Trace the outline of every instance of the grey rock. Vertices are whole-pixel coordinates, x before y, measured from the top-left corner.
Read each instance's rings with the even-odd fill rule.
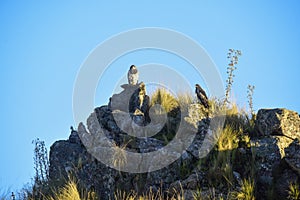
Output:
[[[233,175],[235,179],[239,185],[240,187],[242,185],[242,181],[240,173],[239,173],[235,171],[233,171]]]
[[[269,136],[271,137],[260,138],[256,138],[251,140],[251,144],[252,152],[254,153],[257,170],[256,169],[257,178],[257,189],[259,194],[261,194],[263,200],[267,196],[266,191],[268,191],[271,187],[274,180],[274,176],[273,173],[274,169],[278,168],[279,165],[284,155],[281,154],[279,147],[279,141],[277,137],[275,136]]]
[[[194,127],[194,129],[198,130],[201,127],[206,127],[210,124],[209,123],[205,123],[207,118],[207,115],[205,110],[201,104],[191,104],[188,109],[188,116],[185,117],[185,120]]]
[[[282,136],[264,136],[266,137],[254,138],[251,139],[251,151],[255,159],[256,168],[257,186],[257,192],[261,195],[261,199],[267,198],[267,191],[270,191],[274,184],[281,185],[283,180],[285,181],[286,177],[282,180],[282,176],[288,176],[290,173],[290,171],[285,171],[285,174],[282,174],[282,170],[286,170],[286,166],[282,165],[282,162],[285,157],[287,152],[286,149],[294,141],[289,138]],[[284,193],[283,191],[278,193]]]
[[[260,109],[257,114],[255,125],[255,129],[258,136],[262,136],[277,135],[285,136],[290,138],[293,139],[297,138],[300,139],[300,119],[298,113],[296,112],[285,109],[281,109],[277,108],[278,109]]]
[[[68,179],[69,176],[76,177],[85,188],[87,191],[91,188],[95,188],[96,192],[102,197],[106,197],[100,199],[110,199],[113,197],[115,186],[115,179],[117,172],[97,161],[90,155],[82,145],[69,142],[71,141],[57,141],[51,146],[50,151],[50,158],[49,177],[51,181],[56,182],[61,182]]]
[[[288,194],[290,184],[300,184],[300,149],[299,140],[295,139],[289,146],[285,148],[285,156],[279,167],[275,173],[274,174],[274,196],[278,199],[288,199],[289,193]]]
[[[298,175],[299,177],[300,175],[300,146],[299,141],[300,140],[296,139],[286,148],[285,149],[285,157],[284,159],[285,161],[291,169],[295,171]]]
[[[280,171],[279,171],[277,176],[274,181],[274,192],[273,196],[274,196],[276,200],[288,199],[289,193],[288,194],[290,184],[292,183],[300,185],[300,180],[296,173],[292,170],[287,168],[284,168]]]
[[[129,126],[133,130],[132,123],[137,124],[132,120],[126,121],[126,113],[122,111],[118,110],[111,111],[107,106],[102,106],[94,111],[87,120],[87,127],[81,122],[78,127],[78,134],[84,146],[77,143],[73,143],[69,140],[65,141],[58,141],[52,145],[50,154],[51,172],[50,178],[53,179],[67,178],[69,174],[74,174],[86,188],[94,187],[102,199],[110,199],[116,190],[122,190],[129,191],[134,190],[140,193],[147,191],[150,187],[154,188],[165,189],[169,188],[170,184],[177,180],[180,180],[183,175],[182,172],[183,162],[187,172],[192,170],[196,164],[194,156],[186,152],[181,156],[183,149],[180,139],[168,151],[161,149],[165,146],[165,142],[154,138],[134,138],[122,131],[123,127],[118,127],[113,117],[113,113],[117,113],[124,117],[121,121],[123,122],[123,126]],[[160,151],[160,153],[165,155],[163,159],[154,156],[148,163],[144,162],[142,155],[140,161],[135,163],[129,163],[131,169],[145,166],[149,167],[149,171],[161,164],[170,162],[171,164],[162,169],[146,173],[139,174],[120,172],[107,166],[93,157],[95,152],[106,152],[105,155],[98,156],[114,157],[111,153],[109,143],[112,142],[121,147],[124,146],[126,151],[136,152],[141,154],[156,151]],[[198,144],[193,148],[199,148]],[[171,162],[173,159],[175,162]]]
[[[71,133],[69,137],[70,144],[71,143],[82,144],[79,136],[77,131],[73,129],[72,125],[71,127]]]

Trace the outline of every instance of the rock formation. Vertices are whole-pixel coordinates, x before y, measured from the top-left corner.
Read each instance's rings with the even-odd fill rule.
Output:
[[[156,163],[165,162],[165,160],[158,160],[154,158],[153,165],[149,164],[149,172],[143,173],[133,173],[121,172],[110,167],[96,159],[90,153],[98,150],[93,148],[94,143],[99,144],[94,148],[105,147],[108,140],[112,142],[116,146],[124,148],[126,151],[138,153],[146,153],[156,151],[164,147],[166,141],[152,137],[134,137],[129,134],[139,130],[143,130],[143,134],[149,135],[158,133],[158,136],[166,134],[165,131],[170,129],[165,128],[166,116],[155,115],[150,122],[149,109],[150,99],[146,94],[145,85],[142,83],[135,85],[122,85],[123,90],[121,93],[113,95],[110,99],[109,106],[97,107],[87,120],[87,127],[80,123],[77,132],[72,128],[69,140],[56,142],[51,146],[50,153],[50,179],[57,182],[66,178],[71,175],[76,177],[86,189],[94,188],[98,194],[103,199],[112,199],[114,194],[117,190],[124,191],[129,191],[134,190],[140,193],[146,192],[151,188],[153,191],[164,190],[168,189],[171,184],[185,176],[181,171],[182,165],[186,166],[186,170],[191,171],[196,165],[196,159],[193,155],[201,145],[206,130],[202,129],[196,136],[196,145],[194,145],[174,162],[165,168],[155,171],[150,169]],[[174,121],[169,124],[175,124],[179,123],[178,118],[169,118],[168,121]],[[140,163],[132,163],[133,168],[138,166]],[[99,137],[99,130],[105,137]],[[177,153],[170,152],[170,158]],[[108,153],[107,156],[115,156]],[[87,150],[86,146],[91,147]],[[134,134],[139,136],[138,132]],[[180,145],[175,148],[181,148]],[[82,141],[79,140],[78,134]]]
[[[280,199],[285,199],[288,195],[288,193],[289,187],[291,183],[295,183],[299,185],[300,181],[300,147],[299,140],[295,139],[289,146],[284,149],[285,153],[285,157],[282,159],[280,164],[276,171],[274,173],[274,178],[275,176],[274,183],[275,193],[279,200]]]
[[[285,136],[291,139],[299,138],[300,134],[300,118],[298,114],[296,112],[285,109],[260,109],[258,112],[256,119],[255,128],[257,132],[258,136],[265,136],[274,135]]]
[[[179,190],[183,189],[187,199],[193,199],[193,195],[200,187],[202,195],[208,197],[211,193],[212,177],[218,177],[218,171],[211,175],[209,171],[212,167],[211,160],[217,156],[235,152],[236,160],[233,169],[231,187],[236,190],[241,189],[242,179],[251,173],[245,170],[245,166],[251,166],[251,160],[254,160],[257,199],[266,199],[269,192],[279,199],[287,199],[289,183],[294,182],[299,184],[300,170],[300,147],[299,143],[300,133],[300,119],[297,113],[284,109],[263,109],[258,111],[254,134],[250,134],[251,138],[249,145],[239,143],[235,149],[227,150],[231,152],[217,152],[213,150],[206,158],[200,160],[197,156],[202,145],[205,137],[209,132],[209,121],[200,104],[190,104],[187,116],[182,116],[183,122],[177,117],[164,116],[154,115],[149,107],[150,100],[146,93],[145,86],[142,82],[136,85],[122,85],[123,91],[112,96],[108,106],[102,106],[95,109],[87,120],[87,126],[81,123],[76,131],[72,127],[70,136],[68,140],[56,141],[50,148],[50,180],[57,183],[65,179],[69,176],[75,176],[79,183],[87,189],[94,188],[97,194],[103,199],[113,199],[115,191],[136,191],[141,194],[150,190],[154,192],[160,190],[170,192],[165,195],[172,194],[173,189]],[[188,124],[188,128],[196,131],[192,144],[171,164],[159,170],[140,173],[132,173],[119,171],[96,159],[93,153],[99,151],[99,148],[107,148],[108,142],[129,152],[144,154],[149,152],[158,151],[167,145],[162,136],[169,134],[170,127],[164,124],[179,124],[180,122]],[[224,186],[214,190],[215,195],[223,198],[226,192]],[[144,166],[143,160],[136,163],[130,163],[134,169]],[[117,159],[114,164],[122,165],[122,159]],[[106,155],[99,156],[115,157],[108,150]],[[179,140],[175,146],[179,148],[181,144]],[[170,128],[177,131],[177,125]],[[144,137],[156,133],[154,137]],[[175,149],[170,156],[177,154]],[[156,162],[165,162],[165,160],[156,160]],[[146,163],[151,168],[151,163]],[[221,181],[221,177],[215,181]]]
[[[258,111],[255,124],[255,132],[252,141],[252,149],[254,150],[257,164],[257,184],[259,193],[265,193],[265,191],[269,191],[275,187],[274,193],[278,196],[279,199],[285,199],[287,196],[288,184],[292,182],[294,178],[293,173],[290,168],[286,164],[286,153],[296,138],[300,138],[300,120],[299,116],[296,112],[285,109],[262,109]],[[266,195],[262,196],[266,198]]]

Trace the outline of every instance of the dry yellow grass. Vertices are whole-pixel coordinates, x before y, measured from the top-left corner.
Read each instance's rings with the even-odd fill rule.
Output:
[[[164,109],[166,113],[168,113],[179,107],[179,103],[177,99],[169,92],[165,89],[161,89],[159,88],[152,94],[151,99],[151,106],[157,104],[161,105],[163,109]],[[160,112],[159,114],[161,114]]]
[[[81,200],[79,192],[77,188],[77,184],[73,181],[69,181],[65,186],[53,195],[53,197],[48,197],[47,200]]]
[[[235,129],[230,125],[226,125],[224,129],[220,131],[222,131],[218,140],[217,145],[218,151],[223,151],[232,150],[236,148],[237,148],[238,142],[238,136],[243,133],[242,129],[237,130]]]
[[[234,192],[233,195],[235,198],[235,199],[240,200],[255,200],[255,197],[254,192],[255,194],[254,187],[254,181],[250,179],[245,179],[242,181],[242,185],[241,188],[239,192]]]
[[[55,192],[53,192],[53,195],[48,197],[45,197],[46,200],[97,200],[98,198],[95,192],[93,191],[85,192],[87,191],[82,191],[82,193],[79,192],[77,183],[73,180],[69,180],[62,188]]]
[[[112,157],[112,162],[115,168],[116,167],[117,169],[121,169],[121,167],[123,167],[127,162],[127,158],[125,149],[126,149],[127,144],[125,144],[119,147],[120,146],[117,146],[114,142],[113,145],[114,153]]]
[[[127,193],[123,191],[117,191],[114,196],[115,200],[184,200],[183,190],[181,187],[181,191],[176,191],[175,188],[172,192],[173,195],[167,197],[165,196],[164,195],[162,191],[153,192],[150,188],[150,190],[149,192],[142,195],[138,195],[135,191],[130,191],[132,192]]]

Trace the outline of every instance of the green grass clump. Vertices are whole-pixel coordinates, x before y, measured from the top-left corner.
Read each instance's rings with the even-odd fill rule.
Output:
[[[295,183],[291,182],[293,183],[290,183],[288,193],[289,194],[288,199],[293,200],[299,200],[300,198],[300,191],[299,184]]]
[[[166,113],[170,113],[173,112],[179,108],[179,103],[177,99],[169,92],[165,89],[161,89],[159,88],[153,93],[151,97],[151,101],[150,106],[157,104],[161,105],[163,109],[164,109]],[[160,114],[162,113],[157,113]]]
[[[181,113],[179,100],[168,91],[165,89],[158,88],[151,96],[150,106],[159,105],[162,107],[155,107],[154,112],[154,114],[159,115],[166,114],[167,118],[167,121],[164,127],[159,133],[154,136],[154,138],[164,141],[166,144],[173,139],[174,136],[176,135],[177,129],[180,123]],[[182,102],[184,98],[182,97]]]
[[[222,130],[218,130],[222,132],[221,133],[214,150],[210,157],[208,161],[210,164],[208,171],[208,179],[211,185],[218,187],[218,185],[227,185],[228,188],[232,188],[234,180],[233,173],[233,168],[235,157],[236,149],[238,148],[239,136],[242,132],[242,130],[235,130],[232,126],[228,125]]]
[[[244,133],[245,127],[246,127],[245,116],[243,112],[240,112],[235,103],[228,108],[227,106],[221,109],[225,109],[226,117],[230,116],[231,117],[226,119],[224,128],[219,129],[217,134],[218,138],[215,138],[216,144],[213,150],[206,161],[208,164],[208,171],[207,175],[208,181],[211,186],[218,188],[223,187],[226,185],[229,192],[232,188],[233,189],[236,181],[233,175],[233,171],[242,164],[240,159],[238,156],[240,155],[237,150],[241,145],[245,148],[249,148],[250,142],[249,136]],[[243,175],[251,176],[255,173],[250,173],[250,170],[246,170],[246,166],[238,168],[238,172],[243,172]],[[251,157],[247,158],[247,162],[251,163]]]
[[[254,181],[250,179],[245,179],[242,181],[242,185],[240,191],[236,192],[234,192],[235,199],[240,200],[255,200],[255,194],[254,185]]]
[[[221,133],[217,143],[217,147],[218,151],[226,151],[236,149],[238,146],[239,137],[242,133],[242,129],[236,129],[231,126],[233,125],[226,125],[224,129],[222,131],[222,133]]]

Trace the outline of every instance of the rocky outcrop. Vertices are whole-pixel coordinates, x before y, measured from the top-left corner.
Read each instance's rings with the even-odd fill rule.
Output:
[[[252,138],[252,151],[254,154],[256,162],[257,182],[258,193],[262,194],[261,199],[267,198],[267,193],[273,190],[273,194],[280,199],[286,199],[288,195],[287,191],[288,191],[290,183],[298,180],[297,175],[295,177],[295,170],[293,171],[294,164],[291,164],[290,160],[298,160],[294,158],[297,153],[296,149],[300,147],[296,142],[299,137],[300,139],[300,119],[298,113],[285,109],[280,109],[262,109],[258,111],[255,123],[255,134]]]
[[[282,159],[284,155],[283,156],[281,152],[285,150],[281,148],[282,144],[279,137],[274,136],[269,136],[271,137],[255,138],[250,141],[252,142],[251,147],[253,155],[255,158],[256,167],[257,187],[258,194],[261,194],[261,199],[267,198],[267,196],[266,191],[267,191],[271,188],[274,181],[274,172],[278,169]]]
[[[278,109],[260,109],[257,114],[255,126],[256,133],[260,136],[278,135],[287,137],[293,139],[297,138],[300,139],[300,119],[298,113],[286,109],[282,109],[276,108]]]
[[[182,122],[179,114],[171,117],[166,114],[158,114],[155,109],[149,110],[149,98],[145,93],[145,87],[142,83],[137,85],[122,85],[123,90],[121,93],[113,95],[108,106],[97,107],[87,120],[86,127],[82,122],[78,127],[78,132],[72,129],[69,139],[55,142],[51,147],[50,152],[50,180],[55,181],[66,179],[70,176],[75,176],[79,183],[87,189],[94,188],[95,190],[102,199],[113,199],[113,196],[116,191],[136,191],[140,194],[150,190],[155,191],[162,190],[167,191],[172,183],[187,177],[197,164],[199,149],[206,133],[207,129],[202,127],[206,122],[200,123],[202,128],[198,130],[190,123],[184,121],[186,129],[189,125],[191,130],[195,131],[194,135],[185,135],[184,139],[188,139],[193,143],[185,152],[183,140],[177,138],[169,148],[165,148],[166,144],[165,136],[172,130],[176,131],[176,127]],[[119,171],[124,163],[128,164],[131,168],[137,170],[145,166],[147,167],[144,173],[135,173]],[[121,150],[141,155],[139,160],[132,162],[130,155],[125,157]],[[160,152],[152,157],[144,157],[142,156],[155,151]],[[170,164],[156,170],[157,165],[170,162]],[[107,163],[101,161],[104,157],[110,161]],[[182,127],[180,131],[185,132]],[[147,121],[148,116],[151,120]]]
[[[285,156],[281,161],[280,165],[274,173],[274,188],[275,188],[274,192],[277,199],[286,199],[289,195],[288,191],[289,191],[290,184],[300,184],[300,150],[299,140],[295,139],[289,146],[285,148]]]
[[[87,136],[93,134],[98,129],[92,130],[96,122],[92,122],[89,118],[89,130],[86,130],[84,126],[80,125],[78,128],[79,133],[83,139],[84,146],[78,143],[74,143],[69,140],[55,142],[51,147],[50,152],[50,179],[53,181],[59,181],[63,179],[67,179],[70,176],[75,176],[78,181],[87,189],[94,188],[95,190],[102,199],[113,199],[114,194],[117,190],[130,192],[132,190],[136,191],[140,194],[147,191],[151,188],[152,191],[164,190],[166,191],[172,183],[182,179],[183,177],[188,175],[189,171],[196,167],[196,158],[191,154],[186,152],[175,161],[168,166],[160,170],[152,171],[145,173],[130,173],[118,171],[99,161],[91,154],[93,150],[87,150],[85,146],[89,146],[85,140]],[[112,133],[104,129],[104,134],[110,141],[114,141],[119,146],[124,147],[126,151],[138,153],[147,153],[161,149],[166,144],[162,141],[154,138],[138,138],[134,139],[130,136],[124,133],[120,132],[117,134],[110,134]],[[92,143],[104,143],[100,146],[104,147],[108,142],[98,137],[88,141]],[[159,162],[165,162],[165,160],[160,160],[154,157],[152,161]],[[138,166],[143,163],[131,163],[133,168]],[[107,156],[114,157],[114,154],[110,155],[107,151]],[[154,164],[150,164],[149,167],[156,165]],[[95,151],[99,151],[99,149],[94,149]],[[123,144],[127,144],[126,148]],[[98,144],[95,148],[99,148]],[[166,156],[169,158],[172,156]]]
[[[55,142],[50,148],[50,180],[54,182],[60,182],[71,176],[75,177],[81,186],[88,190],[93,188],[102,199],[113,199],[116,191],[129,191],[133,190],[141,194],[151,190],[155,193],[157,191],[166,191],[166,196],[175,191],[184,191],[186,199],[192,199],[197,194],[203,197],[210,197],[223,198],[229,195],[226,184],[230,185],[231,189],[237,191],[241,189],[242,181],[250,175],[249,169],[252,165],[255,176],[257,199],[266,199],[269,192],[279,199],[286,199],[288,195],[287,190],[291,182],[299,183],[300,171],[300,145],[297,139],[300,135],[300,119],[297,113],[284,109],[263,109],[259,110],[255,124],[255,134],[248,133],[252,138],[247,144],[240,142],[237,147],[219,152],[213,150],[207,155],[207,151],[211,150],[206,139],[216,140],[212,134],[210,125],[214,122],[213,118],[203,106],[196,103],[190,105],[186,113],[159,114],[154,106],[150,109],[150,100],[146,93],[145,86],[142,82],[136,85],[122,85],[123,91],[112,96],[108,106],[102,106],[95,109],[88,118],[86,125],[80,123],[77,131],[72,128],[69,139]],[[234,160],[231,166],[225,166],[228,177],[224,177],[220,170],[227,157]],[[143,169],[141,173],[134,173],[128,170],[120,170],[124,164],[137,171]],[[212,188],[213,181],[220,182],[219,188]],[[147,158],[148,153],[159,151],[159,154]],[[157,165],[171,162],[163,168],[156,169]],[[191,141],[190,145],[186,148],[183,140]],[[139,159],[133,161],[131,155],[139,155]],[[171,147],[166,151],[165,148],[171,143]],[[102,162],[103,157],[110,162]],[[200,148],[204,156],[200,159],[201,155]],[[215,167],[215,171],[210,169]],[[215,178],[212,182],[211,177]],[[248,167],[248,171],[244,170]]]
[[[80,144],[71,142],[70,140],[60,140],[62,141],[57,141],[51,146],[50,151],[50,164],[49,173],[50,181],[56,185],[61,186],[64,182],[70,178],[75,178],[80,181],[80,185],[84,185],[84,188],[88,190],[93,189],[101,196],[105,197],[112,198],[114,194],[115,180],[117,173],[116,171],[100,163],[94,158],[86,151],[85,147]]]

